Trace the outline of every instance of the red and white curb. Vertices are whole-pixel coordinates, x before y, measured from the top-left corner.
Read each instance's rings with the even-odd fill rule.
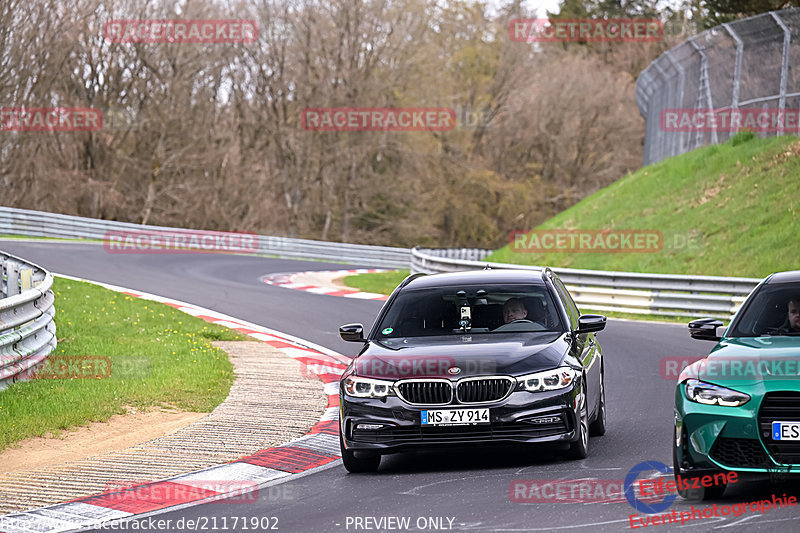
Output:
[[[324,295],[371,300],[387,301],[388,295],[366,292],[344,288],[334,283],[333,280],[347,275],[357,274],[387,272],[383,269],[354,269],[352,270],[322,271],[311,271],[268,275],[261,279],[267,284]]]
[[[155,482],[118,489],[64,503],[0,517],[0,533],[64,532],[99,527],[113,520],[124,519],[170,508],[180,508],[221,499],[228,493],[239,497],[282,478],[299,475],[320,468],[339,459],[338,422],[339,412],[338,379],[350,361],[342,355],[305,340],[191,304],[135,290],[58,274],[61,278],[89,282],[134,297],[160,302],[208,322],[226,327],[267,343],[303,364],[303,373],[313,374],[323,381],[328,403],[323,415],[307,434],[283,445],[262,450],[233,462]],[[218,482],[216,487],[209,488],[208,479]]]

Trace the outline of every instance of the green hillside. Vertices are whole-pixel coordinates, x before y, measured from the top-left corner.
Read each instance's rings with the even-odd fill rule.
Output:
[[[800,268],[800,220],[797,213],[800,208],[800,140],[794,136],[761,139],[743,132],[724,145],[708,146],[641,169],[592,195],[542,224],[535,230],[572,229],[651,230],[663,234],[663,246],[659,251],[647,253],[569,252],[529,252],[530,240],[521,240],[515,248],[507,246],[493,253],[488,260],[497,262],[620,271],[762,277],[772,272]]]

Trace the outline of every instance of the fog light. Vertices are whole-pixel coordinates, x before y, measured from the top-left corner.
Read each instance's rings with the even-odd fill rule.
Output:
[[[370,424],[360,423],[356,425],[356,429],[361,430],[377,430],[382,428],[385,426],[382,424]]]

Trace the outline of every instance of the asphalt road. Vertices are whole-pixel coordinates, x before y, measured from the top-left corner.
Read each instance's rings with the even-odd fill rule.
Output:
[[[262,490],[256,503],[213,503],[160,514],[153,520],[171,520],[169,527],[143,519],[126,529],[145,531],[277,531],[296,532],[391,531],[539,531],[589,529],[596,531],[630,530],[629,514],[638,514],[627,501],[571,503],[522,503],[513,501],[508,490],[521,480],[535,481],[591,479],[623,480],[630,469],[644,460],[671,464],[672,407],[675,381],[661,378],[658,362],[664,357],[705,355],[713,344],[690,340],[685,326],[612,320],[598,336],[605,356],[608,415],[607,435],[591,439],[588,459],[568,462],[545,449],[483,447],[466,450],[408,454],[385,457],[377,474],[349,476],[340,464]],[[337,326],[348,321],[370,325],[382,303],[319,295],[266,285],[260,279],[268,273],[350,268],[363,266],[221,255],[112,255],[95,245],[0,241],[0,249],[27,258],[55,272],[116,284],[186,301],[313,341],[344,354],[352,354],[353,346],[338,339]],[[684,525],[653,525],[647,530],[666,531],[689,528],[747,531],[792,531],[791,521],[800,518],[799,506],[719,518],[702,518]],[[722,500],[693,505],[701,509],[771,498],[773,494],[800,496],[800,489],[795,485],[774,486],[763,482],[732,485]],[[669,510],[690,511],[692,504],[678,498]]]

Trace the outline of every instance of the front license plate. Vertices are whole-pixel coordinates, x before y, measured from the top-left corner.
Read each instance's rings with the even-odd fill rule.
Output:
[[[772,440],[800,440],[800,422],[782,422],[776,421],[772,423]]]
[[[490,423],[488,408],[476,408],[474,409],[451,409],[429,410],[421,411],[421,424],[434,426],[445,425],[463,425],[486,424]]]

